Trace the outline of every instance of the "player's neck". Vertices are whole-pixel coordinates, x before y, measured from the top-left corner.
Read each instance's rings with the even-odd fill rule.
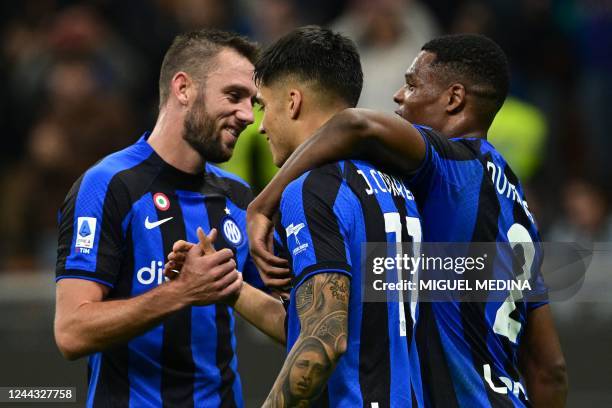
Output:
[[[341,111],[347,108],[346,106],[340,106],[336,108],[328,109],[324,111],[312,112],[305,121],[305,125],[301,134],[298,138],[297,143],[295,147],[296,148],[308,139],[320,128],[326,123],[334,116]]]
[[[446,126],[442,126],[441,133],[450,138],[455,138],[459,137],[466,138],[481,138],[486,139],[488,129],[480,125],[468,120],[462,120],[460,121],[447,123]]]
[[[186,173],[195,174],[201,172],[205,163],[200,154],[196,151],[183,139],[182,130],[182,126],[177,126],[176,123],[183,123],[182,119],[171,120],[163,110],[159,115],[155,126],[150,136],[147,141],[159,156],[168,164]]]

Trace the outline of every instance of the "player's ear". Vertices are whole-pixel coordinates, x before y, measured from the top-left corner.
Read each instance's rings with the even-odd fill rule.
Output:
[[[170,85],[171,94],[174,95],[177,100],[181,106],[188,106],[190,97],[192,97],[191,93],[195,92],[195,87],[193,86],[193,82],[187,73],[180,71],[173,76]]]
[[[303,96],[301,91],[297,89],[291,89],[289,92],[289,110],[290,118],[294,120],[298,118],[300,113],[302,101]]]
[[[447,90],[447,98],[446,109],[447,113],[455,113],[459,112],[464,108],[466,101],[466,91],[464,85],[459,83],[455,83],[450,86]]]

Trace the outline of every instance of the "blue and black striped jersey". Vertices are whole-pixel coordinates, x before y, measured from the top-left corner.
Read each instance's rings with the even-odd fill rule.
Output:
[[[426,144],[426,157],[421,167],[409,181],[409,185],[414,193],[423,222],[423,240],[427,242],[495,242],[526,243],[532,247],[532,257],[526,256],[520,268],[529,271],[536,285],[532,293],[546,294],[543,282],[539,273],[542,260],[541,242],[534,219],[528,208],[521,184],[504,159],[487,140],[476,138],[447,139],[428,128],[417,126]],[[419,350],[427,406],[439,407],[528,406],[525,389],[518,371],[518,348],[529,311],[547,302],[532,302],[526,297],[515,297],[513,302],[446,302],[420,303],[416,337]],[[503,270],[512,270],[514,259],[498,255],[492,263],[492,279]]]
[[[238,178],[207,163],[202,173],[195,175],[184,173],[164,162],[147,143],[147,133],[133,145],[108,156],[89,169],[73,186],[61,208],[56,279],[74,278],[91,280],[110,287],[107,299],[129,298],[148,291],[164,282],[163,265],[174,242],[181,239],[197,243],[196,229],[200,225],[206,233],[213,227],[219,229],[216,248],[229,248],[234,252],[237,264],[246,280],[258,287],[263,286],[258,273],[249,255],[246,233],[246,207],[253,196],[249,186]],[[88,406],[181,406],[231,407],[243,405],[235,351],[234,318],[231,309],[223,305],[186,307],[165,319],[162,324],[127,342],[90,356]]]
[[[372,284],[373,274],[362,272],[362,244],[366,242],[420,242],[421,234],[419,217],[413,195],[400,180],[379,171],[367,163],[358,161],[345,161],[324,166],[306,173],[289,185],[283,194],[280,207],[285,242],[294,276],[294,285],[288,310],[287,325],[287,346],[290,351],[300,332],[300,323],[295,304],[296,290],[307,280],[317,273],[339,273],[350,277],[350,290],[348,314],[348,346],[327,383],[327,388],[318,402],[319,406],[350,407],[407,407],[421,405],[422,395],[413,329],[419,311],[406,298],[404,302],[363,302],[363,286]]]

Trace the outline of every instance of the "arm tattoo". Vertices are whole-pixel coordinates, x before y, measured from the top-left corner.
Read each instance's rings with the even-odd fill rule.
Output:
[[[299,315],[300,315],[306,312],[312,307],[313,303],[313,282],[310,278],[309,280],[303,283],[299,289],[296,294],[296,308]]]
[[[347,279],[341,279],[340,275],[332,277],[330,281],[331,284],[330,289],[333,296],[338,300],[344,303],[348,294],[347,287],[344,281]]]
[[[298,288],[296,294],[296,308],[301,322],[301,333],[288,356],[264,406],[269,407],[305,407],[310,405],[321,393],[339,358],[346,348],[348,324],[349,279],[346,275],[321,273],[311,277]]]

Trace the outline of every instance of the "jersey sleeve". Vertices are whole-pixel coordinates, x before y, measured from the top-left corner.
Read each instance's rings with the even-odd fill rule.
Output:
[[[415,126],[422,136],[426,146],[426,155],[420,166],[409,179],[412,189],[420,194],[427,194],[434,187],[439,188],[443,185],[447,188],[457,190],[462,188],[474,178],[481,177],[481,170],[480,165],[476,163],[477,153],[462,141],[451,140],[426,127]]]
[[[60,210],[59,220],[58,256],[56,266],[56,281],[65,278],[78,278],[98,282],[113,288],[120,270],[121,256],[124,239],[122,232],[122,220],[120,208],[117,198],[122,195],[117,190],[117,183],[111,183],[111,177],[100,172],[93,171],[85,174],[72,188],[68,194]]]
[[[285,191],[281,200],[281,224],[284,229],[286,245],[294,276],[294,289],[314,274],[325,272],[340,273],[351,277],[351,268],[348,233],[353,222],[349,192],[344,182],[337,164],[332,164],[310,171],[290,184]]]

